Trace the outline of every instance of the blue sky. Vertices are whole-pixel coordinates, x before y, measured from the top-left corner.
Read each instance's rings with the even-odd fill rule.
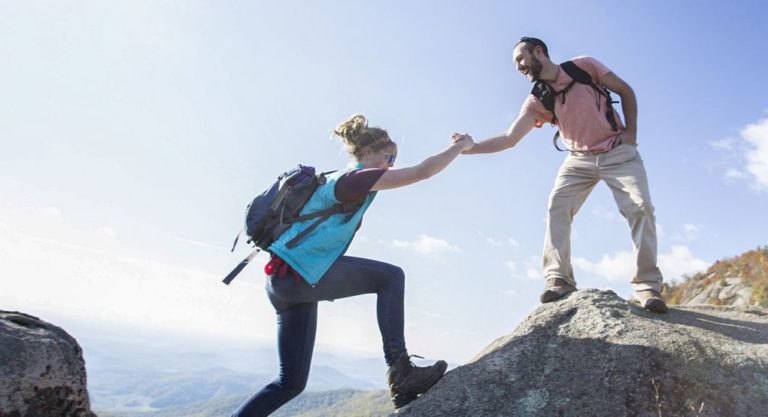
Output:
[[[508,128],[531,85],[514,70],[510,54],[515,40],[526,34],[545,39],[556,62],[580,55],[593,55],[633,86],[639,100],[639,147],[647,168],[660,231],[660,263],[668,281],[703,268],[715,261],[768,243],[768,90],[762,81],[767,64],[764,2],[600,2],[551,2],[546,10],[531,2],[347,2],[51,1],[0,2],[0,92],[0,247],[0,309],[28,311],[61,324],[86,322],[99,331],[113,323],[270,344],[274,339],[274,318],[263,292],[263,275],[253,266],[229,288],[218,281],[247,252],[228,253],[228,246],[241,224],[245,202],[287,168],[302,162],[328,171],[348,162],[340,143],[330,137],[331,128],[357,111],[388,131],[400,145],[398,166],[414,164],[445,147],[453,131],[469,132],[479,140]],[[436,178],[405,189],[380,193],[349,253],[395,263],[407,270],[406,336],[412,352],[462,363],[492,340],[510,332],[535,307],[542,285],[539,269],[547,196],[563,156],[551,147],[552,127],[535,130],[514,149],[494,155],[462,157]],[[573,242],[576,276],[581,287],[609,288],[629,297],[630,234],[605,185],[597,187],[575,220]],[[380,355],[373,295],[322,305],[318,341],[322,349]]]

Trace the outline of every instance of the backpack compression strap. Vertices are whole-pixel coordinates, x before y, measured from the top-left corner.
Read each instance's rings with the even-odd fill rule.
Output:
[[[292,239],[286,243],[286,247],[291,248],[291,249],[297,246],[304,238],[318,227],[322,223],[335,214],[344,213],[350,213],[360,208],[362,204],[347,205],[339,203],[327,209],[303,216],[296,217],[288,222],[290,223],[294,223],[317,217],[321,217],[305,229]]]

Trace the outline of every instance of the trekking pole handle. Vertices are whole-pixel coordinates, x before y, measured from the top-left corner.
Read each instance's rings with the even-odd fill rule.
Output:
[[[257,248],[253,251],[245,258],[225,277],[222,282],[228,286],[234,278],[240,273],[257,254],[261,249]]]

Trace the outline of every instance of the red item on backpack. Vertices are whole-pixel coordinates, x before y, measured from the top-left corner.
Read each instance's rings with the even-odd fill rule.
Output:
[[[279,277],[283,277],[291,273],[298,279],[302,277],[281,258],[273,254],[272,254],[269,262],[265,265],[264,270],[265,274],[269,276],[274,275]]]

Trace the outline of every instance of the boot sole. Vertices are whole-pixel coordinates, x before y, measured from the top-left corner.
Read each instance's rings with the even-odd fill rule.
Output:
[[[629,300],[629,303],[635,305],[639,307],[657,314],[664,314],[668,312],[668,306],[662,301],[658,301],[650,300],[646,301],[645,305],[641,304],[640,300],[633,298]]]
[[[565,297],[576,290],[575,286],[562,291],[548,290],[545,291],[541,294],[540,299],[541,303],[547,303],[555,301]]]

